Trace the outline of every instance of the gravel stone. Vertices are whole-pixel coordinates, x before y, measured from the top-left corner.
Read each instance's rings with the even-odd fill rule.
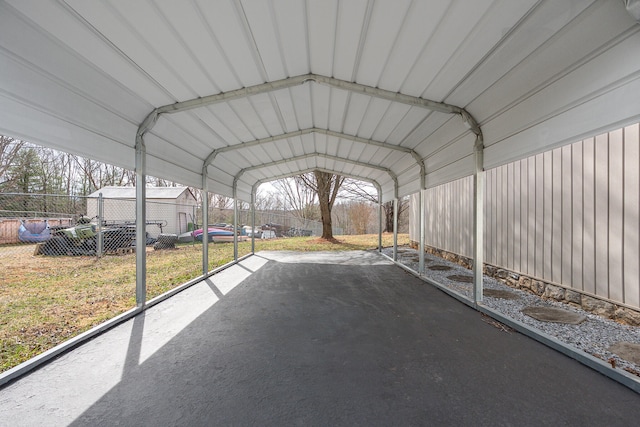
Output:
[[[503,299],[510,299],[514,300],[520,298],[518,294],[507,290],[497,289],[483,289],[483,295],[486,297],[496,298]]]
[[[521,276],[519,282],[523,288],[530,288],[539,295],[523,290],[514,289],[491,277],[484,276],[483,284],[484,290],[495,289],[515,293],[519,298],[514,300],[495,298],[485,298],[483,304],[507,317],[552,336],[564,343],[606,361],[615,360],[617,369],[624,369],[636,373],[640,372],[640,365],[619,356],[608,349],[616,343],[623,342],[640,345],[640,327],[621,324],[574,306],[538,296],[543,294],[545,290],[544,283]],[[450,271],[440,271],[425,269],[425,277],[459,293],[471,300],[473,290],[470,284],[456,282],[447,278],[453,274],[469,275],[469,269],[425,252],[425,263],[430,262],[451,267]],[[543,322],[535,319],[522,313],[522,309],[528,306],[553,307],[564,309],[586,317],[585,321],[577,325]],[[414,249],[408,248],[398,253],[398,262],[413,270],[418,271],[418,262],[410,259],[419,253]],[[591,298],[593,304],[606,312],[615,310],[613,304],[578,294],[582,299]],[[393,248],[384,248],[383,253],[392,257]],[[575,301],[575,295],[567,296],[568,290],[564,297],[569,301]],[[485,266],[487,273],[496,271],[495,267]]]

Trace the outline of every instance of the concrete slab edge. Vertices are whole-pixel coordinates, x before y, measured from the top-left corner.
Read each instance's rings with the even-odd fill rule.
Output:
[[[620,369],[613,369],[610,364],[583,351],[560,341],[554,337],[537,330],[533,329],[518,321],[504,316],[502,314],[480,304],[476,309],[481,312],[506,325],[525,335],[550,347],[612,379],[640,394],[640,378],[632,374]]]
[[[464,295],[453,290],[445,287],[434,281],[426,277],[420,275],[414,270],[398,262],[392,260],[392,258],[385,254],[381,255],[385,257],[396,264],[398,266],[429,284],[434,286],[456,299],[464,303],[473,307],[473,302]]]
[[[389,255],[381,254],[397,265],[420,279],[444,292],[465,304],[490,317],[539,342],[569,357],[623,385],[640,394],[640,378],[632,374],[620,369],[614,369],[608,363],[589,354],[579,349],[564,343],[554,337],[537,330],[533,329],[521,322],[507,317],[481,304],[476,304],[465,296],[450,289],[426,277],[420,275],[415,271],[400,263],[394,260]]]
[[[30,359],[0,374],[0,388],[6,384],[26,374],[65,352],[70,350],[78,346],[96,336],[110,329],[144,311],[143,307],[136,307],[121,314],[92,328]]]
[[[8,383],[21,377],[50,361],[56,357],[74,348],[112,328],[134,317],[149,308],[214,275],[238,263],[254,254],[250,253],[215,269],[211,271],[162,294],[146,302],[145,306],[136,307],[102,323],[60,344],[4,372],[0,374],[0,389]]]

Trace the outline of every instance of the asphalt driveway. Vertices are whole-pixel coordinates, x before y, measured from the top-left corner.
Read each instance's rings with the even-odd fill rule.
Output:
[[[165,301],[0,390],[0,425],[241,425],[519,425],[636,425],[640,417],[640,395],[567,357],[516,332],[509,333],[484,321],[479,313],[425,283],[373,252],[325,253],[262,252]]]

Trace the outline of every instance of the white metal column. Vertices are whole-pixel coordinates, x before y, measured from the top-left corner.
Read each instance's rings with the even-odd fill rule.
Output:
[[[136,138],[135,158],[136,172],[136,304],[138,308],[142,308],[146,301],[146,152],[141,134]]]
[[[479,304],[483,299],[483,270],[484,252],[483,248],[484,220],[484,187],[485,173],[483,169],[483,150],[482,139],[479,137],[474,150],[475,158],[474,191],[474,261],[473,268],[474,284],[473,295],[474,303]]]
[[[398,249],[397,251],[398,228],[398,198],[396,197],[393,201],[393,260],[397,262],[397,255]]]
[[[234,227],[233,235],[234,237],[233,241],[234,249],[234,261],[238,261],[238,203],[237,196],[235,188],[234,189],[234,221],[233,219]]]
[[[382,193],[383,192],[379,191],[378,198],[378,252],[382,252],[382,201],[381,203],[382,197]]]
[[[425,256],[425,246],[424,242],[425,236],[425,218],[424,195],[425,190],[421,189],[419,192],[419,215],[420,219],[419,234],[419,269],[418,273],[422,275],[424,274]]]
[[[208,192],[206,188],[206,183],[203,183],[202,200],[202,242],[203,246],[202,251],[202,274],[205,275],[207,274],[209,269],[208,264],[208,204],[209,206],[208,197]],[[206,181],[206,177],[204,177],[202,181]]]
[[[252,191],[251,196],[251,248],[251,253],[255,255],[255,200],[255,193],[256,192]]]
[[[96,252],[98,257],[100,258],[104,256],[104,235],[102,231],[102,226],[104,222],[104,201],[102,192],[100,192],[98,199],[98,220],[97,229],[98,235]]]

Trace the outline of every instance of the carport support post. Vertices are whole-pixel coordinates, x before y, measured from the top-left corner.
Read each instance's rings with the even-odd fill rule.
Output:
[[[255,255],[255,193],[256,192],[252,191],[251,196],[251,248],[251,253]]]
[[[396,197],[393,201],[393,261],[397,261],[397,249],[398,227],[398,198]]]
[[[425,270],[424,271],[425,259],[425,246],[424,242],[425,236],[425,217],[424,194],[425,189],[421,188],[419,192],[419,196],[418,200],[419,206],[419,263],[419,275],[423,275]]]
[[[98,259],[99,258],[103,257],[104,248],[103,250],[104,242],[104,236],[102,232],[102,227],[104,214],[103,195],[100,191],[98,199],[98,216],[97,221],[98,219],[97,229],[98,233],[97,246],[96,251]]]
[[[234,238],[233,242],[234,246],[234,261],[238,261],[238,202],[236,192],[234,188],[234,235],[233,233]]]
[[[202,236],[203,251],[202,258],[202,274],[207,276],[208,270],[208,204],[208,192],[205,185],[203,185],[202,198]]]
[[[146,301],[146,168],[146,152],[143,141],[142,136],[138,135],[136,142],[135,154],[136,190],[136,304],[138,308],[142,308]]]
[[[484,204],[484,184],[485,174],[483,168],[483,150],[482,139],[479,137],[474,150],[475,158],[474,191],[474,258],[473,271],[474,281],[473,296],[475,304],[481,303],[483,299],[483,266],[484,256],[483,248],[484,218],[483,214]]]
[[[382,229],[383,231],[382,224],[382,195],[381,191],[379,191],[378,200],[379,201],[378,206],[378,251],[382,253]]]

